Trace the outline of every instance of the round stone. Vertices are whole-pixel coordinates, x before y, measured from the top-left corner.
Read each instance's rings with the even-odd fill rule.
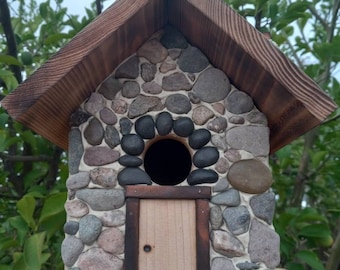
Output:
[[[199,130],[195,130],[189,137],[189,145],[194,149],[199,149],[201,148],[209,142],[211,138],[211,133],[206,129],[197,129]]]
[[[222,213],[221,208],[218,206],[213,206],[215,207],[210,208],[210,222],[213,230],[219,229],[221,226],[223,222]]]
[[[77,111],[71,114],[70,121],[70,126],[73,127],[78,127],[82,124],[86,122],[91,116],[92,115],[85,112],[80,109],[77,110]]]
[[[137,54],[139,57],[143,57],[150,61],[153,65],[154,64],[164,61],[168,54],[168,53],[167,49],[157,40],[155,39],[151,39],[145,43],[138,49]]]
[[[125,224],[125,214],[123,211],[119,210],[115,210],[111,211],[101,211],[98,216],[102,222],[103,226],[110,227],[117,227],[121,226]]]
[[[104,81],[101,85],[98,91],[100,93],[107,99],[109,100],[113,100],[118,92],[122,89],[122,86],[120,82],[116,79],[112,77],[110,77]]]
[[[87,126],[84,131],[84,136],[89,144],[94,145],[100,145],[104,137],[104,130],[102,125],[100,121],[96,118],[92,118]]]
[[[79,173],[71,175],[69,177],[66,182],[66,184],[67,188],[72,190],[87,187],[90,181],[89,173],[87,172],[79,172]]]
[[[196,167],[201,168],[207,167],[216,163],[219,158],[219,153],[215,147],[208,146],[198,150],[194,155],[193,158],[193,162]]]
[[[230,168],[227,176],[230,184],[235,188],[243,192],[252,194],[256,194],[263,193],[269,189],[273,181],[272,177],[271,172],[268,167],[261,162],[252,158],[251,160],[241,160],[233,164]]]
[[[187,179],[188,184],[190,185],[194,185],[206,183],[213,183],[217,182],[218,178],[218,174],[215,171],[211,170],[202,169],[198,169],[191,172]]]
[[[79,239],[73,236],[67,236],[63,241],[61,247],[61,253],[62,259],[65,265],[69,267],[73,266],[74,264],[77,260],[79,256],[82,252],[84,248],[84,243]]]
[[[229,188],[229,184],[226,178],[225,177],[221,177],[223,178],[220,178],[212,189],[213,189],[213,192],[221,192],[225,191]]]
[[[198,98],[196,94],[191,91],[188,93],[189,100],[190,98],[191,103],[195,104],[199,104],[200,103],[200,99],[199,96]]]
[[[225,131],[227,127],[227,120],[223,117],[216,117],[216,118],[209,122],[207,126],[208,129],[213,131],[217,133],[221,133]]]
[[[106,269],[115,270],[119,270],[123,269],[123,261],[114,255],[111,254],[104,251],[104,250],[100,248],[95,247],[89,249],[85,252],[80,255],[79,258],[78,265],[80,269],[89,270],[89,269],[102,270],[108,270]]]
[[[227,259],[223,257],[217,257],[212,260],[211,269],[212,270],[235,270],[235,268],[231,260]]]
[[[138,119],[137,120],[135,124],[135,129],[137,134],[139,135],[144,139],[151,139],[155,137],[155,123],[152,117],[148,115],[147,116],[143,116]]]
[[[230,91],[231,87],[229,80],[225,74],[221,70],[214,68],[209,68],[201,73],[193,87],[193,91],[201,100],[206,102],[211,103],[217,102],[223,100],[227,96]]]
[[[96,146],[98,147],[93,147],[86,149],[84,156],[84,161],[87,165],[92,166],[99,166],[109,164],[114,162],[118,160],[120,156],[120,152],[109,148],[110,147],[100,146]]]
[[[114,255],[118,255],[123,253],[124,251],[124,236],[122,232],[119,229],[115,228],[110,228],[105,230],[100,234],[100,235],[97,242],[99,246],[100,247],[105,251]]]
[[[246,261],[246,262],[237,263],[236,266],[241,270],[255,270],[260,268],[260,265]]]
[[[240,160],[241,159],[241,155],[239,150],[234,149],[231,149],[227,150],[224,154],[224,156],[231,162],[236,162]]]
[[[141,75],[142,79],[146,82],[148,82],[152,81],[155,78],[156,70],[157,72],[156,65],[148,63],[143,63],[141,66]]]
[[[230,207],[235,206],[239,206],[241,202],[241,200],[239,192],[235,189],[230,189],[226,191],[218,194],[214,196],[211,198],[211,202],[218,205],[222,205]]]
[[[130,133],[132,128],[133,124],[131,120],[125,117],[121,118],[119,122],[120,126],[120,131],[122,135],[126,135]]]
[[[184,50],[182,52],[178,60],[178,65],[181,70],[185,72],[194,73],[200,72],[206,68],[209,64],[209,62],[207,58],[198,48],[194,47],[191,46]]]
[[[270,192],[266,193],[252,197],[250,200],[250,205],[255,216],[263,220],[269,224],[269,225],[272,224],[273,216],[274,218],[275,206],[275,197],[274,193]]]
[[[127,185],[144,184],[151,185],[152,183],[150,176],[144,171],[139,168],[124,168],[118,175],[118,180],[120,185],[123,186]]]
[[[226,223],[227,227],[231,233],[232,232],[235,235],[239,235],[244,233],[248,231],[249,230],[250,220],[250,216],[249,211],[248,211],[246,206],[239,206],[237,207],[228,207],[224,210],[223,215],[224,220]]]
[[[84,106],[85,110],[89,113],[93,115],[97,112],[101,110],[104,106],[104,99],[102,95],[98,93],[94,92],[96,93],[92,93],[90,97],[86,102]]]
[[[170,133],[173,127],[173,120],[171,114],[167,112],[163,112],[159,114],[156,119],[156,128],[160,136],[161,135],[166,135]]]
[[[129,134],[124,136],[123,135],[121,142],[121,146],[123,150],[124,151],[128,154],[131,155],[136,156],[142,153],[144,149],[144,142],[142,138],[138,135],[134,134]]]
[[[215,166],[216,171],[221,174],[223,174],[227,172],[229,168],[229,164],[227,160],[224,158],[220,158],[217,162]]]
[[[193,133],[194,129],[194,125],[192,121],[189,117],[181,117],[174,121],[173,129],[176,134],[181,137],[187,137],[191,135]]]
[[[185,48],[189,45],[188,44],[184,36],[178,31],[174,28],[170,26],[168,26],[164,29],[164,33],[160,41],[167,49],[176,48]]]
[[[119,66],[115,73],[115,77],[118,78],[134,79],[138,77],[139,73],[139,60],[137,56],[133,56]]]
[[[121,166],[132,167],[137,167],[141,165],[142,165],[143,161],[139,158],[135,156],[127,155],[123,155],[119,160],[119,164],[123,165]]]
[[[66,222],[63,228],[65,233],[71,235],[75,235],[78,231],[79,227],[79,223],[75,221],[70,221]]]
[[[111,107],[115,113],[120,114],[125,114],[128,108],[128,105],[126,101],[121,99],[116,99],[112,101],[112,103]]]
[[[245,119],[241,116],[236,115],[232,116],[229,118],[229,122],[233,124],[239,125],[243,125],[245,123]]]
[[[123,97],[129,98],[133,98],[139,95],[140,93],[140,87],[138,83],[134,81],[126,81],[123,85],[123,87],[121,91]]]
[[[67,215],[71,217],[78,218],[82,217],[88,214],[89,213],[89,209],[87,205],[83,202],[79,200],[70,200],[65,203],[65,208]]]
[[[89,245],[93,244],[100,234],[102,229],[102,224],[101,222],[96,216],[92,215],[88,215],[80,219],[79,224],[79,237],[82,241],[84,244]]]
[[[109,125],[113,125],[117,123],[117,117],[115,113],[108,108],[104,107],[100,112],[100,118],[105,124]]]
[[[267,127],[268,122],[266,116],[262,113],[257,111],[253,111],[246,115],[246,119],[251,123],[255,124],[266,125]]]
[[[136,98],[131,104],[129,108],[128,115],[128,117],[132,119],[145,114],[146,113],[150,111],[157,110],[163,107],[161,100],[159,97],[157,97],[140,95],[136,97]]]
[[[225,105],[228,111],[235,114],[241,114],[246,113],[252,110],[254,106],[254,105],[253,101],[251,97],[245,93],[241,91],[234,91],[229,95],[225,101]]]
[[[105,134],[104,138],[106,143],[110,148],[114,148],[118,145],[120,144],[120,138],[118,130],[112,125],[107,125],[105,129]]]
[[[212,104],[213,109],[220,114],[223,115],[225,114],[225,106],[221,103],[216,103]]]
[[[212,136],[211,141],[212,144],[219,149],[223,151],[226,151],[228,147],[225,136],[224,135],[220,135],[216,134]]]
[[[117,176],[117,172],[114,170],[110,168],[106,168],[100,167],[101,168],[96,168],[90,171],[90,178],[92,182],[93,183],[101,186],[109,188],[110,187],[114,187],[116,184]]]
[[[162,63],[159,69],[161,73],[166,73],[172,70],[175,70],[176,68],[176,64],[175,62],[166,61],[162,62]]]
[[[160,85],[153,81],[145,83],[142,86],[143,92],[144,92],[148,94],[156,95],[161,93],[163,89],[162,88]]]
[[[209,119],[213,118],[215,114],[209,109],[205,106],[201,105],[202,106],[199,106],[193,110],[192,118],[195,124],[200,125],[204,125]]]
[[[220,230],[212,230],[210,237],[212,242],[213,249],[218,253],[228,257],[231,258],[236,257],[240,257],[245,255],[245,249],[241,241],[233,235],[233,234],[226,231]]]
[[[192,87],[191,83],[188,80],[184,74],[179,72],[175,72],[175,73],[163,77],[162,82],[162,88],[166,91],[171,91],[190,90]]]

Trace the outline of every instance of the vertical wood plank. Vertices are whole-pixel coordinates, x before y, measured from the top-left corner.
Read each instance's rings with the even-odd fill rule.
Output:
[[[209,229],[209,213],[210,209],[208,200],[198,199],[196,202],[196,233],[197,257],[197,270],[210,270],[210,252]]]

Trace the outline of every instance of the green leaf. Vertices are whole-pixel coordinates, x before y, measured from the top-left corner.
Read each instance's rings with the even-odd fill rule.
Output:
[[[17,243],[13,238],[7,237],[2,237],[0,240],[0,250],[5,250],[11,247],[13,247],[17,245]]]
[[[332,234],[329,228],[326,224],[312,224],[314,225],[309,225],[302,228],[299,233],[298,235],[301,236],[309,238],[322,238],[327,237]]]
[[[73,36],[68,33],[59,33],[52,35],[48,37],[45,41],[45,45],[48,45],[55,44],[65,39],[68,39],[72,37]]]
[[[17,202],[17,208],[19,213],[29,226],[30,228],[35,229],[35,222],[33,216],[35,208],[36,201],[35,200],[32,196],[24,196],[22,199]]]
[[[9,115],[6,113],[1,113],[0,116],[0,127],[4,127],[7,122],[9,118]]]
[[[286,264],[285,267],[288,270],[305,270],[304,266],[301,264],[290,262]]]
[[[17,87],[18,83],[14,75],[11,71],[3,70],[0,69],[0,78],[5,84],[9,92],[13,90]]]
[[[57,194],[52,195],[46,199],[40,216],[39,223],[43,222],[50,217],[56,215],[65,211],[64,209],[64,205],[67,197],[67,193],[66,192],[62,192]]]
[[[311,267],[316,270],[323,270],[325,269],[323,265],[315,253],[311,251],[307,250],[301,250],[303,251],[298,251],[295,255],[295,257],[305,263]]]
[[[20,257],[15,260],[15,262],[13,266],[13,270],[32,270],[28,268],[27,267],[25,263],[24,258],[24,257],[22,253],[20,253]]]
[[[17,239],[21,247],[23,245],[24,241],[29,230],[27,223],[25,222],[21,216],[16,216],[8,219],[10,225],[17,230]]]
[[[41,233],[35,234],[27,239],[25,242],[24,249],[24,259],[25,263],[29,269],[35,270],[36,269],[40,269],[42,264],[46,261],[46,256],[48,259],[49,255],[47,254],[43,254],[42,252],[44,248],[44,242],[46,234],[47,233],[43,232]]]
[[[8,65],[22,66],[22,64],[19,60],[14,57],[9,55],[5,55],[1,54],[0,57],[0,62]]]

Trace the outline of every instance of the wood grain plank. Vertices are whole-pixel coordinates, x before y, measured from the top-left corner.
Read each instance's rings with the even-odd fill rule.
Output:
[[[210,270],[210,253],[209,220],[209,213],[210,209],[208,200],[198,199],[196,202],[196,232],[197,254],[197,270]]]

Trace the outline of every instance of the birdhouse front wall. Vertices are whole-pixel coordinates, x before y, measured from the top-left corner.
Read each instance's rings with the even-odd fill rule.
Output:
[[[270,189],[273,180],[268,163],[269,147],[269,130],[265,115],[258,110],[250,96],[235,87],[224,73],[210,64],[209,59],[196,47],[188,43],[184,36],[173,28],[167,27],[155,34],[130,57],[120,64],[106,80],[102,82],[72,116],[70,122],[72,127],[69,136],[69,177],[67,181],[68,199],[65,205],[67,220],[64,228],[66,236],[62,244],[62,258],[66,269],[166,269],[170,270],[197,269],[273,269],[280,263],[279,238],[272,225],[276,198]],[[207,266],[197,262],[206,258]],[[166,261],[169,257],[175,260],[172,265]],[[154,268],[161,261],[163,268]],[[183,264],[192,261],[190,265]]]

